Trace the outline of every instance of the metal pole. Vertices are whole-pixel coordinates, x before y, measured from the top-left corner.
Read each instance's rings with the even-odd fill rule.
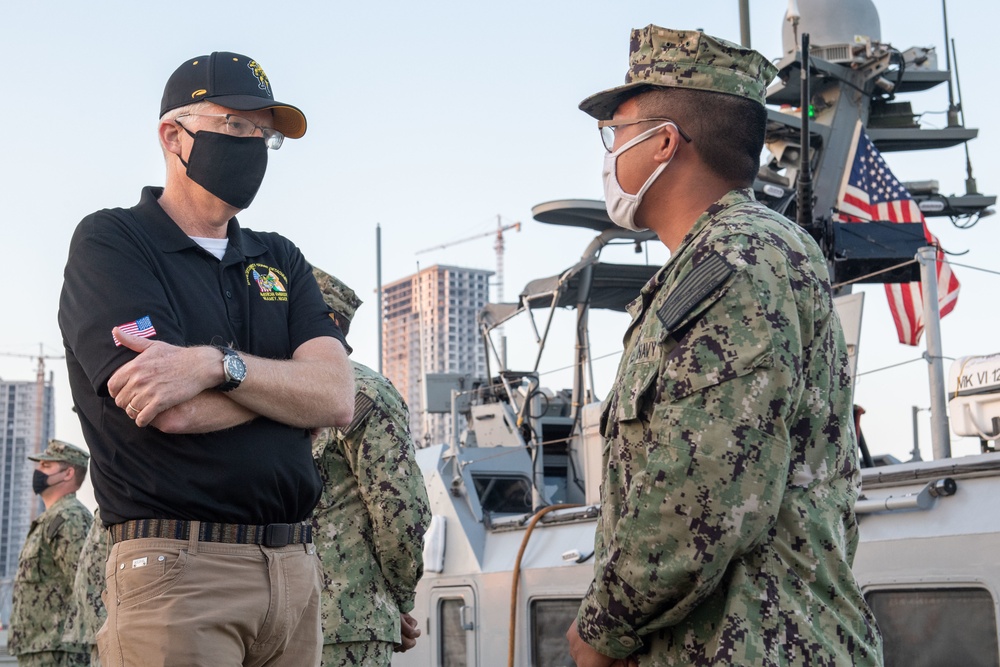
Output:
[[[537,378],[528,386],[530,400],[525,400],[528,406],[529,424],[533,437],[531,450],[533,477],[532,490],[532,500],[533,512],[548,504],[548,498],[545,492],[544,461],[543,441],[540,425],[538,421],[541,411],[541,394],[534,390],[538,385]]]
[[[381,235],[380,224],[376,224],[376,261],[377,283],[377,312],[378,316],[377,329],[378,365],[378,369],[380,376],[383,372],[383,323],[384,319],[382,285],[381,248]]]
[[[577,323],[573,378],[571,418],[575,427],[580,417],[582,408],[585,402],[585,366],[588,362],[590,354],[588,347],[588,325],[590,297],[593,280],[593,264],[587,264],[579,274],[579,290],[576,307],[577,311]]]
[[[496,252],[496,303],[501,304],[504,300],[504,246],[502,221],[501,216],[497,213],[497,234],[494,248]],[[503,325],[500,325],[497,329],[500,345],[500,356],[499,363],[502,370],[507,370],[507,342]]]
[[[922,460],[920,453],[919,445],[918,422],[918,413],[922,410],[917,406],[912,406],[913,438],[913,448],[910,461],[913,462]]]
[[[451,444],[451,448],[450,455],[457,457],[460,452],[460,444],[459,431],[457,427],[459,414],[457,406],[457,399],[460,392],[454,389],[450,389],[451,407],[451,419],[452,423]]]
[[[418,329],[419,375],[418,381],[420,401],[421,428],[422,432],[417,440],[422,440],[425,446],[429,446],[429,415],[426,404],[426,383],[424,326],[423,289],[423,279],[419,262],[417,262],[417,273],[413,278],[412,289],[416,294],[415,298],[417,311]]]
[[[948,416],[946,412],[945,383],[943,368],[936,263],[936,249],[932,247],[923,247],[919,249],[916,257],[920,264],[922,290],[923,294],[923,317],[927,348],[925,354],[928,364],[931,405],[931,433],[933,458],[937,460],[951,457]]]
[[[801,88],[800,95],[801,117],[801,140],[800,168],[797,183],[797,223],[805,229],[811,229],[814,223],[813,218],[813,193],[810,149],[811,145],[809,124],[810,90],[810,60],[809,51],[810,37],[808,33],[802,35],[801,42]]]
[[[949,106],[947,116],[947,127],[955,127],[959,126],[958,113],[958,109],[954,101],[952,82],[953,75],[952,71],[949,44],[950,45],[947,15],[946,0],[942,0],[943,24],[945,36],[944,45],[945,43],[946,69],[948,72],[948,94]]]
[[[739,0],[740,27],[741,35],[741,45],[748,49],[751,48],[750,26],[749,19],[749,0]]]

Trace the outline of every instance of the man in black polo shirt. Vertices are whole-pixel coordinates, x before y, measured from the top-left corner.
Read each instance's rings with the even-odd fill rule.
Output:
[[[298,248],[280,235],[242,230],[234,216],[251,203],[264,175],[269,150],[306,132],[306,120],[300,109],[274,101],[269,80],[258,63],[240,54],[218,52],[186,61],[168,80],[162,100],[159,136],[166,163],[165,187],[144,189],[136,207],[95,212],[80,223],[71,242],[59,312],[74,402],[92,457],[92,478],[101,514],[114,543],[107,565],[108,620],[97,635],[103,665],[311,665],[319,661],[319,569],[306,520],[320,495],[320,480],[311,458],[310,428],[351,423],[354,400],[353,378],[343,339]]]

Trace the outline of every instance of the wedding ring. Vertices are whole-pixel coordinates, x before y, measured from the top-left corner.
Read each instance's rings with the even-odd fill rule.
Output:
[[[126,412],[130,411],[135,413],[136,414],[140,413],[138,409],[137,409],[129,402],[126,408]]]

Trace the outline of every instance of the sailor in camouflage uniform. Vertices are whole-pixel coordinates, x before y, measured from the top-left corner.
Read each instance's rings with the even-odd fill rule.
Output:
[[[776,70],[760,53],[696,32],[649,27],[632,32],[630,66],[625,85],[588,97],[579,107],[598,119],[608,152],[604,172],[609,216],[623,228],[653,230],[672,254],[628,309],[632,316],[615,385],[605,404],[601,425],[606,442],[600,516],[595,545],[595,577],[567,637],[577,665],[797,665],[821,667],[881,664],[881,637],[850,569],[859,536],[853,506],[860,489],[846,348],[834,308],[825,260],[816,244],[801,228],[755,201],[751,188],[764,138],[766,87]]]
[[[43,454],[27,457],[37,463],[33,480],[33,490],[41,497],[46,510],[33,520],[19,558],[18,570],[14,582],[8,651],[15,656],[22,667],[72,667],[89,665],[89,656],[84,645],[64,640],[66,610],[70,604],[73,582],[82,545],[92,522],[92,515],[75,496],[86,475],[89,454],[73,445],[57,440],[51,440]]]
[[[356,389],[354,420],[344,429],[324,429],[314,442],[313,451],[323,482],[323,493],[313,515],[313,538],[323,566],[322,615],[323,642],[322,667],[389,666],[393,652],[411,648],[420,633],[408,612],[414,608],[414,590],[422,572],[422,540],[431,516],[422,474],[415,461],[407,408],[401,396],[385,377],[353,361]],[[332,276],[314,268],[314,276],[341,329],[347,335],[350,321],[361,302],[352,290]]]
[[[102,599],[102,593],[105,588],[105,565],[111,549],[110,533],[100,520],[99,510],[95,510],[92,524],[81,551],[72,592],[72,612],[67,619],[64,640],[87,646],[90,653],[90,667],[100,667],[96,638],[97,633],[108,615]]]

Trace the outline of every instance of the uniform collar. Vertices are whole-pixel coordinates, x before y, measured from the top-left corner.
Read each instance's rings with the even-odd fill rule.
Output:
[[[51,512],[55,512],[62,508],[65,505],[73,504],[76,500],[75,492],[71,492],[62,496],[55,501],[46,509],[33,520],[33,524],[41,520],[46,513]]]
[[[704,213],[698,218],[683,239],[677,250],[671,258],[684,255],[687,250],[687,246],[723,211],[733,206],[744,204],[755,200],[752,188],[738,188],[730,191],[706,209]]]
[[[752,188],[738,188],[730,191],[711,205],[702,213],[682,240],[675,253],[672,253],[670,258],[647,282],[642,288],[639,296],[626,306],[626,310],[631,315],[633,323],[645,310],[655,294],[663,283],[667,272],[674,259],[686,254],[688,247],[719,213],[733,206],[756,200]]]
[[[190,237],[186,235],[161,207],[157,201],[164,191],[162,187],[145,186],[142,190],[139,203],[132,210],[137,220],[144,226],[159,248],[165,252],[176,252],[199,247]],[[267,248],[255,239],[244,235],[235,216],[229,220],[227,232],[229,244],[224,260],[228,262],[233,255],[241,259],[258,256],[266,252]]]

